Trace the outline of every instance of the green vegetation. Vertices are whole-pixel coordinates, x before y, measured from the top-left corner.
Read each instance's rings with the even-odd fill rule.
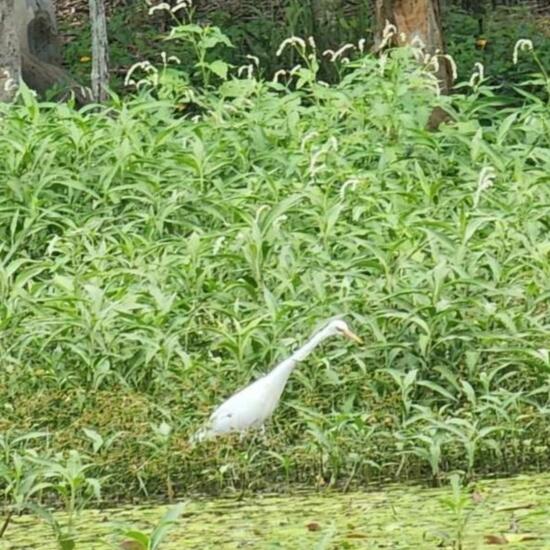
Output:
[[[77,111],[69,105],[39,103],[24,89],[15,105],[0,105],[0,330],[2,460],[0,474],[7,517],[30,508],[48,521],[62,549],[75,547],[75,526],[84,506],[102,496],[112,501],[150,496],[173,499],[187,492],[287,488],[292,483],[345,488],[391,479],[429,479],[436,484],[458,469],[469,482],[478,475],[543,469],[549,466],[550,410],[549,304],[550,290],[550,145],[549,116],[550,79],[527,42],[515,52],[530,57],[540,72],[518,89],[523,104],[508,104],[477,74],[452,97],[438,97],[430,67],[419,64],[412,49],[396,49],[378,58],[354,52],[347,63],[337,54],[331,70],[339,77],[331,86],[320,80],[315,45],[297,40],[284,45],[302,64],[274,81],[258,78],[254,62],[242,72],[215,57],[216,48],[229,46],[219,29],[187,25],[172,30],[171,42],[183,41],[196,57],[183,71],[168,57],[163,67],[137,66],[130,78],[141,83],[137,94]],[[265,440],[229,438],[193,447],[188,440],[215,404],[285,356],[320,323],[334,314],[345,314],[367,343],[361,348],[330,341],[295,372]],[[468,518],[457,477],[452,498],[445,504],[456,519],[453,540],[463,540]],[[443,107],[454,120],[433,133],[425,129],[435,106]],[[52,502],[65,508],[61,521],[48,512]]]
[[[199,9],[181,9],[172,14],[166,10],[158,10],[149,15],[150,6],[144,0],[138,0],[130,5],[112,6],[112,13],[108,20],[109,47],[112,70],[111,86],[120,93],[128,91],[123,88],[123,75],[133,63],[145,61],[160,62],[162,51],[169,55],[177,55],[185,68],[192,62],[192,51],[186,43],[171,44],[164,41],[164,29],[174,25],[192,20],[222,28],[233,44],[232,48],[220,47],[216,48],[216,57],[238,66],[249,63],[248,55],[252,53],[259,59],[262,75],[270,78],[279,69],[294,65],[297,58],[293,50],[289,50],[281,57],[274,56],[273,52],[284,39],[290,36],[315,36],[320,51],[371,36],[371,8],[366,0],[359,0],[342,14],[337,10],[325,21],[315,21],[309,4],[296,0],[291,0],[275,9],[264,9],[252,3],[238,7],[234,3],[230,10],[217,8],[215,3],[202,3]],[[64,49],[65,61],[81,83],[89,85],[91,57],[91,33],[86,21],[73,21],[71,26],[63,25],[63,30],[69,37],[69,43]],[[335,78],[331,64],[320,58],[323,79]]]
[[[444,19],[446,40],[448,51],[456,61],[460,80],[467,80],[476,63],[483,63],[489,84],[499,86],[499,93],[514,94],[514,87],[519,83],[525,82],[536,69],[536,65],[530,57],[523,57],[514,65],[512,52],[513,46],[518,40],[526,38],[531,39],[545,67],[550,66],[550,27],[544,25],[545,19],[537,19],[525,9],[508,7],[494,10],[487,8],[488,13],[483,16],[484,31],[480,35],[477,16],[455,9],[448,10]],[[536,94],[536,89],[531,90]]]
[[[284,39],[290,36],[315,37],[321,52],[327,49],[337,50],[341,45],[365,39],[365,50],[372,48],[374,29],[372,2],[361,0],[348,3],[345,11],[333,13],[327,20],[315,21],[310,4],[291,0],[274,10],[254,9],[253,5],[232,6],[233,10],[215,10],[202,3],[199,10],[191,10],[192,19],[219,26],[230,39],[234,47],[219,45],[215,50],[215,57],[237,66],[250,63],[249,54],[253,53],[258,59],[262,76],[269,79],[280,69],[291,67],[299,61],[294,51],[288,48],[282,56],[274,56],[273,52]],[[529,56],[522,57],[518,65],[513,63],[512,50],[518,39],[530,38],[545,66],[550,66],[550,27],[547,19],[536,17],[526,9],[519,7],[493,7],[487,2],[479,2],[482,9],[480,14],[461,9],[458,2],[445,3],[443,14],[444,33],[448,52],[456,61],[460,81],[468,80],[477,62],[484,65],[488,84],[499,87],[498,94],[515,95],[514,87],[527,80],[538,67]],[[124,87],[124,75],[133,64],[147,60],[156,64],[161,62],[162,52],[179,57],[186,70],[193,62],[193,53],[188,43],[165,42],[162,28],[189,20],[189,12],[182,10],[170,15],[166,12],[158,11],[149,17],[147,4],[139,0],[127,6],[112,7],[112,13],[108,20],[110,45],[111,85],[119,94],[127,93],[128,89]],[[69,42],[64,49],[65,62],[81,83],[89,85],[91,61],[91,37],[87,21],[79,21],[75,31],[73,21],[71,26],[64,25],[64,31],[69,37]],[[328,56],[320,56],[321,79],[333,82],[338,80],[338,74]],[[481,17],[483,29],[480,34],[479,21]],[[536,87],[530,91],[537,93]]]
[[[157,532],[164,527],[161,549],[214,548],[238,549],[244,547],[262,548],[353,549],[407,549],[411,548],[456,550],[473,548],[489,550],[502,547],[515,550],[539,550],[550,545],[550,479],[547,474],[479,483],[473,490],[459,489],[463,514],[468,518],[460,539],[456,537],[458,523],[455,510],[446,506],[447,501],[455,501],[455,491],[448,488],[430,489],[411,486],[388,486],[381,490],[343,494],[329,491],[323,495],[300,492],[284,496],[263,495],[237,502],[227,499],[206,501],[199,499],[186,503],[183,516],[175,525],[172,518],[182,509],[147,506],[84,512],[79,522],[79,546],[88,550],[103,550],[117,548],[128,550],[142,550],[149,541],[145,533]],[[15,520],[10,536],[10,544],[1,549],[22,550],[35,547],[38,540],[42,550],[54,550],[54,546],[43,543],[48,534],[44,527],[36,526],[30,517],[24,516]],[[139,527],[128,535],[124,526],[130,523]]]

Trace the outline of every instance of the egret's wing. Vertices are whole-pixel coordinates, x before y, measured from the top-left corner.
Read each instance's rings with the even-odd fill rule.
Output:
[[[231,432],[243,432],[250,428],[256,428],[263,424],[269,411],[273,408],[269,406],[270,396],[270,388],[266,385],[267,377],[262,377],[232,396],[215,409],[211,415],[205,427],[198,432],[194,438],[198,441]]]
[[[265,400],[262,385],[258,384],[259,380],[248,386],[221,404],[212,414],[209,421],[209,424],[212,430],[217,433],[226,433],[230,431],[243,431],[251,427],[254,427],[263,421],[263,413]]]

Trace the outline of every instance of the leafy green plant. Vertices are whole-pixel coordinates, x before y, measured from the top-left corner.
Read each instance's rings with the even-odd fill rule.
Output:
[[[1,451],[0,466],[0,478],[2,490],[4,518],[0,530],[0,539],[4,536],[12,517],[27,510],[33,501],[49,484],[41,480],[41,470],[32,464],[33,451],[29,446],[38,439],[47,437],[48,433],[30,432],[22,434],[15,434],[8,432],[0,436],[0,447]]]
[[[128,550],[158,550],[172,528],[178,521],[185,507],[185,503],[178,503],[168,509],[155,527],[150,535],[135,529],[124,530],[123,535],[126,539],[121,543],[121,548],[128,548]]]
[[[152,449],[154,453],[152,458],[160,458],[165,469],[166,473],[166,495],[171,503],[174,498],[174,491],[170,475],[171,468],[170,468],[173,458],[173,453],[170,446],[172,437],[173,427],[165,421],[160,422],[162,423],[150,425],[153,433],[147,439],[143,440],[143,445]]]
[[[56,433],[52,452],[73,449],[81,454],[96,446],[98,471],[109,476],[109,494],[177,494],[180,489],[219,491],[240,486],[267,489],[281,481],[338,485],[388,479],[443,479],[446,472],[461,469],[471,477],[489,471],[510,472],[548,465],[548,284],[548,111],[545,72],[517,87],[524,104],[500,97],[480,69],[450,97],[439,97],[431,66],[412,48],[395,48],[378,57],[361,52],[359,46],[327,55],[337,78],[329,85],[321,79],[321,53],[313,42],[295,37],[281,45],[281,55],[292,55],[299,64],[268,80],[259,71],[228,68],[224,78],[209,78],[196,84],[182,72],[172,79],[146,79],[137,93],[93,110],[39,102],[23,87],[15,105],[0,105],[0,176],[5,183],[0,200],[0,376],[7,426],[47,426]],[[264,441],[231,441],[191,447],[187,440],[216,403],[284,357],[325,318],[344,313],[368,344],[356,349],[328,342],[295,372]],[[430,133],[425,127],[436,105],[448,111],[453,121]],[[220,38],[217,31],[187,31],[178,42]],[[214,49],[202,46],[203,63],[214,63]],[[92,426],[99,436],[82,437],[82,429]],[[106,434],[119,433],[115,445],[108,447]],[[46,443],[38,443],[37,454],[48,456]],[[161,421],[171,428],[162,436]]]
[[[518,62],[514,62],[513,49],[519,39],[531,39],[544,65],[548,66],[550,55],[547,37],[539,24],[535,15],[526,7],[519,5],[485,10],[482,33],[479,28],[479,17],[474,14],[465,12],[454,6],[449,6],[444,17],[444,27],[448,50],[457,63],[460,80],[467,80],[476,63],[483,63],[489,84],[499,86],[499,94],[506,95],[511,99],[515,87],[530,79],[534,72],[538,72],[540,68],[534,59],[523,55]],[[530,91],[538,93],[534,86]],[[516,97],[518,104],[521,97]]]
[[[473,509],[472,502],[470,496],[463,487],[460,475],[456,474],[452,474],[449,479],[452,492],[450,496],[442,497],[440,499],[441,504],[453,514],[453,525],[455,532],[452,541],[452,548],[459,550],[463,550],[467,525]]]
[[[79,514],[91,501],[100,499],[101,487],[100,480],[94,477],[88,477],[87,472],[94,467],[93,463],[87,461],[77,451],[71,450],[66,457],[60,454],[51,458],[31,457],[30,461],[40,468],[41,477],[45,480],[48,488],[61,502],[66,516],[66,521],[62,523],[50,510],[41,505],[33,504],[30,509],[51,527],[61,550],[71,550],[76,547],[76,537],[75,522]]]

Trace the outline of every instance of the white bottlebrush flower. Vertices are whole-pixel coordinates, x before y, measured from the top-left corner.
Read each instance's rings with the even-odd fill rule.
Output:
[[[355,49],[355,45],[350,43],[348,43],[343,46],[335,52],[333,52],[330,61],[334,61],[338,59],[342,54],[351,49]]]
[[[340,196],[342,200],[345,198],[345,195],[348,188],[349,188],[353,191],[355,190],[358,183],[359,183],[359,179],[355,177],[353,177],[345,181],[340,189]]]
[[[218,253],[221,249],[222,245],[223,245],[226,238],[225,236],[220,236],[215,242],[213,248],[213,254],[215,255],[219,254]]]
[[[272,82],[276,83],[279,82],[279,77],[284,76],[287,74],[287,71],[283,69],[280,69],[275,73],[273,77]]]
[[[10,92],[14,90],[17,89],[17,82],[10,76],[10,72],[6,69],[2,69],[1,74],[2,74],[2,78],[6,79],[3,86],[5,92]]]
[[[315,151],[311,157],[310,160],[309,169],[309,173],[313,176],[320,170],[322,169],[324,165],[318,165],[318,161],[321,156],[322,156],[324,152],[322,149],[318,149],[320,150]]]
[[[284,214],[283,214],[279,216],[274,220],[273,225],[274,228],[278,229],[288,220],[288,216]]]
[[[255,67],[251,64],[247,64],[249,65],[244,65],[239,67],[237,71],[237,76],[240,77],[244,73],[242,72],[246,72],[247,78],[251,80],[254,68]]]
[[[387,55],[386,53],[382,53],[379,57],[378,62],[381,76],[382,75],[384,75],[386,65],[387,65],[388,60]]]
[[[180,2],[179,2],[174,6],[170,9],[173,14],[182,9],[188,9],[192,7],[192,3],[191,0],[185,0]]]
[[[457,66],[452,56],[448,54],[442,54],[441,57],[445,58],[449,63],[451,70],[452,81],[456,81],[457,79]]]
[[[482,194],[491,187],[493,186],[496,175],[494,170],[491,166],[487,166],[482,168],[479,175],[478,179],[478,183],[474,197],[473,204],[474,202],[474,207],[477,207],[481,198]]]
[[[303,152],[308,141],[319,135],[317,131],[311,131],[304,136],[301,142],[300,150]]]
[[[482,63],[478,62],[476,62],[474,66],[474,71],[469,81],[469,86],[473,87],[477,84],[475,83],[480,83],[484,78],[484,67]]]
[[[527,39],[519,39],[516,43],[514,47],[513,56],[513,65],[517,64],[518,60],[519,51],[533,51],[533,44],[531,40]]]
[[[439,61],[437,55],[429,56],[431,55],[426,55],[424,59],[427,68],[432,68],[434,73],[438,73],[439,69]]]
[[[262,204],[256,211],[256,214],[255,219],[256,223],[258,222],[262,213],[263,212],[270,209],[270,206],[266,204]]]
[[[392,36],[396,34],[397,32],[397,27],[388,20],[386,20],[384,29],[383,30],[383,37]]]
[[[259,58],[253,55],[251,55],[247,54],[245,57],[253,62],[256,66],[257,67],[259,67],[260,63],[260,62]]]
[[[276,53],[276,56],[279,57],[283,52],[287,45],[298,45],[304,51],[306,47],[305,41],[301,38],[296,36],[292,36],[284,40],[280,45]]]
[[[7,78],[4,84],[4,91],[9,92],[11,92],[17,89],[17,85],[16,81],[12,78]]]
[[[171,7],[168,3],[164,2],[163,2],[151,7],[148,11],[148,14],[151,15],[155,13],[157,11],[164,11],[162,10],[170,11]]]
[[[397,33],[397,29],[395,25],[391,24],[387,19],[382,35],[382,40],[376,49],[380,50],[384,48],[389,42],[393,36]]]
[[[131,78],[133,73],[138,69],[141,69],[149,73],[152,70],[157,70],[147,61],[142,62],[138,62],[131,66],[127,72],[124,81],[124,85],[127,86],[131,84],[135,84],[135,81]]]

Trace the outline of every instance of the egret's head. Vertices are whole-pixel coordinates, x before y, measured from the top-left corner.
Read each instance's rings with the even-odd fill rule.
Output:
[[[337,319],[332,321],[327,325],[326,330],[332,335],[339,335],[344,336],[356,342],[361,344],[362,340],[355,334],[351,330],[348,326],[346,322],[340,319]]]

